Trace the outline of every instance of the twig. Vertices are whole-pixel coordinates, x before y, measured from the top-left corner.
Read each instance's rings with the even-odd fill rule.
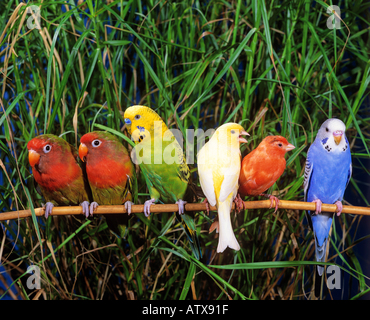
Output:
[[[280,200],[279,205],[279,209],[302,210],[306,210],[315,211],[316,204],[311,202],[293,201]],[[93,214],[121,214],[126,213],[125,205],[99,205]],[[70,206],[66,207],[53,207],[51,215],[74,215],[83,214],[81,206]],[[0,221],[12,220],[14,219],[30,217],[32,216],[31,210],[21,210],[19,211],[15,211],[0,213]],[[150,211],[155,214],[166,212],[178,212],[178,204],[157,204],[150,207]],[[370,215],[370,207],[361,207],[344,205],[341,213],[361,215]],[[271,204],[270,200],[263,200],[261,201],[245,201],[244,203],[245,209],[269,209]],[[186,211],[206,211],[206,204],[202,203],[187,203],[185,206]],[[335,204],[322,204],[322,212],[336,212],[337,208]],[[142,213],[145,205],[132,205],[131,213]],[[35,211],[36,216],[44,216],[44,208],[36,208]],[[209,206],[210,211],[217,211],[216,207]],[[236,206],[233,203],[233,208]]]

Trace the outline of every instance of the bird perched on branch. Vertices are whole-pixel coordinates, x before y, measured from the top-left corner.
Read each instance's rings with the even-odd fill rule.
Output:
[[[198,171],[201,187],[208,201],[212,206],[216,206],[218,211],[218,219],[219,241],[217,249],[218,253],[222,252],[228,247],[238,251],[240,248],[233,231],[231,223],[230,212],[239,187],[238,181],[239,179],[241,155],[239,147],[239,143],[247,143],[247,140],[241,135],[249,135],[239,124],[233,123],[228,123],[219,127],[207,143],[202,148],[199,152],[197,157]]]
[[[241,167],[241,171],[239,179],[239,192],[241,196],[265,196],[270,198],[272,208],[275,199],[275,213],[278,207],[279,200],[277,197],[263,193],[273,185],[282,174],[286,167],[286,161],[284,157],[287,152],[294,149],[296,147],[291,144],[282,136],[268,136],[262,140],[258,147],[243,158]],[[243,203],[239,197],[237,204],[239,210],[243,207]]]
[[[321,126],[314,141],[308,150],[304,176],[304,198],[306,202],[316,202],[316,212],[307,211],[306,215],[310,226],[313,231],[315,239],[315,248],[316,260],[319,262],[325,262],[326,248],[333,217],[333,213],[321,212],[321,203],[337,204],[337,216],[341,215],[343,195],[351,177],[352,171],[351,155],[348,141],[345,134],[346,127],[344,123],[338,119],[333,118],[325,121]],[[317,271],[320,278],[324,270],[324,266],[317,266]],[[317,290],[315,295],[318,296]]]
[[[98,131],[93,131],[81,137],[79,149],[79,155],[82,161],[86,162],[86,169],[88,180],[92,191],[93,201],[90,205],[90,214],[92,215],[95,209],[99,205],[115,205],[124,204],[128,214],[116,215],[105,215],[106,220],[109,228],[122,237],[123,237],[126,229],[128,217],[131,213],[132,200],[137,196],[137,182],[135,169],[128,152],[125,147],[116,136],[108,132]]]
[[[73,205],[81,205],[83,209],[83,213],[87,216],[89,215],[89,201],[91,197],[89,187],[82,164],[79,162],[77,150],[71,145],[63,139],[51,134],[45,134],[36,137],[29,141],[27,145],[29,155],[28,155],[34,178],[37,184],[37,189],[43,196],[47,202],[45,205],[45,217],[47,218],[52,211],[53,205],[60,205],[64,206]]]
[[[166,204],[173,203],[178,204],[179,211],[176,215],[188,238],[193,252],[196,258],[201,257],[201,251],[198,237],[194,221],[190,213],[185,211],[185,198],[187,193],[190,176],[190,172],[185,160],[182,148],[171,131],[167,128],[166,124],[156,112],[150,108],[138,105],[127,108],[124,114],[124,118],[128,131],[136,145],[134,149],[134,162],[140,165],[141,170],[146,178],[146,181],[151,199],[144,202],[144,214],[149,217],[151,205],[160,201]]]

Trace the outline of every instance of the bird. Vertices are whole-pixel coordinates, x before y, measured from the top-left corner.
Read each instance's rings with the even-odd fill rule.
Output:
[[[94,201],[90,205],[90,215],[93,215],[94,210],[100,205],[117,205],[124,204],[128,214],[116,215],[104,215],[110,230],[124,238],[128,217],[131,213],[132,200],[137,201],[137,182],[135,168],[130,158],[129,152],[121,142],[117,136],[105,131],[93,131],[82,136],[80,140],[79,155],[82,161],[86,163],[86,170]]]
[[[239,143],[247,143],[247,140],[241,135],[249,135],[242,126],[236,123],[227,123],[220,126],[214,133],[209,140],[199,151],[197,157],[197,162],[199,179],[202,190],[209,204],[217,207],[218,215],[218,225],[219,239],[217,249],[217,253],[221,253],[228,247],[235,250],[240,250],[240,246],[234,234],[231,222],[230,214],[233,202],[238,192],[241,161],[241,155],[239,147]]]
[[[189,241],[192,251],[197,259],[202,257],[199,239],[193,218],[185,209],[186,199],[189,193],[190,176],[190,172],[184,156],[183,150],[176,138],[159,115],[152,109],[148,107],[139,105],[134,105],[126,109],[124,113],[124,120],[128,131],[135,144],[134,151],[131,156],[135,164],[139,164],[142,171],[145,177],[150,196],[149,200],[145,201],[144,206],[144,213],[147,218],[150,214],[150,206],[160,201],[165,204],[176,203],[178,206],[178,213],[176,216],[185,232]]]
[[[239,182],[239,189],[238,194],[242,196],[263,196],[268,197],[271,201],[271,208],[275,200],[275,212],[277,211],[279,202],[278,198],[272,195],[263,193],[272,186],[283,173],[286,167],[286,161],[284,157],[287,152],[292,150],[296,147],[289,143],[286,138],[279,136],[266,136],[255,149],[244,157],[242,161]],[[237,205],[239,210],[244,205],[239,196]]]
[[[303,188],[304,186],[304,201],[316,203],[316,211],[306,211],[306,216],[310,226],[314,233],[316,262],[325,262],[325,256],[328,239],[334,213],[321,212],[321,203],[336,204],[337,208],[337,217],[342,213],[342,202],[345,190],[350,180],[352,173],[352,164],[349,143],[345,134],[346,126],[340,119],[334,118],[326,120],[321,126],[314,141],[311,145],[308,151],[305,166]],[[324,266],[318,265],[317,270],[318,276],[321,277],[324,270]]]
[[[79,160],[76,148],[60,137],[50,134],[43,134],[34,138],[27,143],[28,155],[29,162],[31,166],[34,179],[36,183],[36,190],[46,199],[45,210],[45,218],[48,218],[54,206],[57,205],[65,206],[72,205],[81,205],[83,209],[83,213],[87,218],[89,215],[89,201],[91,201],[91,193],[83,166]]]

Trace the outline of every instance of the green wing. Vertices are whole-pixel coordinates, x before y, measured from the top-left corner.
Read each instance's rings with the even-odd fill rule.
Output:
[[[140,167],[145,176],[150,195],[150,197],[155,199],[156,201],[160,200],[164,203],[174,203],[185,198],[189,182],[190,172],[185,160],[183,151],[178,143],[173,144],[175,151],[175,157],[177,160],[170,164],[164,162],[155,164],[153,160],[159,158],[156,152],[164,152],[161,151],[175,141],[173,140],[166,143],[164,140],[162,150],[156,150],[155,151],[153,142],[151,146],[151,161],[149,164],[144,162],[140,164]],[[198,259],[202,257],[200,246],[199,239],[193,218],[189,213],[185,212],[183,215],[175,214],[186,234],[195,257]]]

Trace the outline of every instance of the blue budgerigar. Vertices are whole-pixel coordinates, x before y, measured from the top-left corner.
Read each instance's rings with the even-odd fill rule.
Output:
[[[304,186],[305,202],[316,202],[316,212],[307,211],[307,216],[310,226],[314,233],[315,241],[315,245],[316,261],[321,262],[325,261],[326,248],[333,217],[333,213],[321,212],[321,207],[322,203],[333,204],[337,204],[337,215],[340,216],[342,209],[342,201],[345,190],[349,182],[352,172],[351,155],[348,141],[345,134],[345,124],[339,119],[332,118],[325,121],[321,126],[318,132],[315,140],[308,150],[304,178]],[[316,268],[320,277],[324,269],[321,265]]]

